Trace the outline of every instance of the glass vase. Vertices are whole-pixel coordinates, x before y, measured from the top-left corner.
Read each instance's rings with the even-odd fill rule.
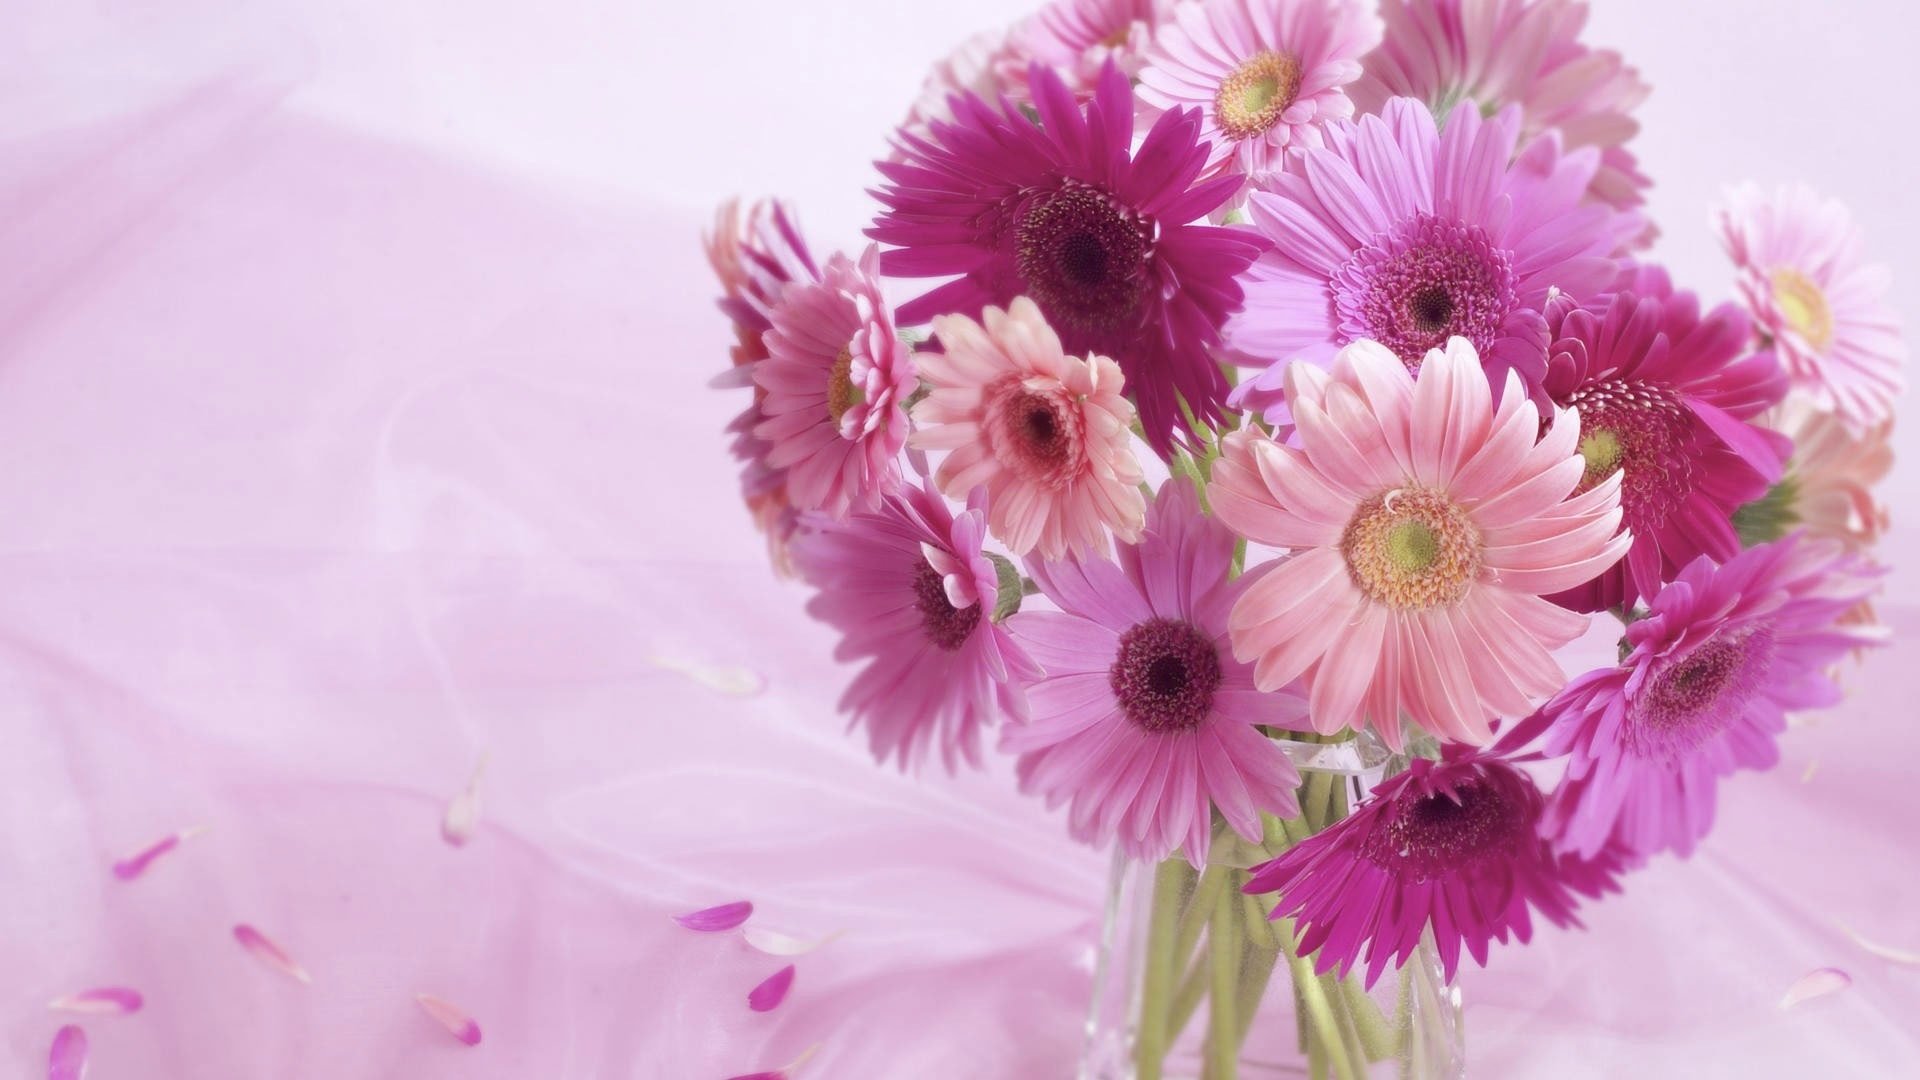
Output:
[[[1080,1080],[1221,1080],[1298,1076],[1329,1080],[1437,1080],[1465,1075],[1460,993],[1445,983],[1429,936],[1402,969],[1386,971],[1369,991],[1357,970],[1346,979],[1314,974],[1314,954],[1300,955],[1293,919],[1270,920],[1275,896],[1242,894],[1251,869],[1340,819],[1383,778],[1406,765],[1369,738],[1324,742],[1308,737],[1279,740],[1302,774],[1299,818],[1266,820],[1261,841],[1249,844],[1216,818],[1208,860],[1198,871],[1179,853],[1157,864],[1116,857],[1096,972]]]

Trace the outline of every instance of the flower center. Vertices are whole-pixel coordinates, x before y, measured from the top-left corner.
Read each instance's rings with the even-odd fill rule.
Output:
[[[1222,81],[1214,101],[1218,126],[1230,139],[1239,140],[1262,134],[1277,124],[1285,110],[1292,105],[1300,87],[1302,71],[1299,61],[1291,55],[1269,51],[1262,51],[1244,62]]]
[[[1775,267],[1770,276],[1775,301],[1787,325],[1816,350],[1824,350],[1832,344],[1834,329],[1833,317],[1823,292],[1815,282],[1793,267]]]
[[[1657,529],[1693,490],[1695,467],[1690,414],[1677,393],[1668,388],[1644,382],[1606,380],[1578,388],[1563,404],[1578,410],[1583,434],[1578,447],[1587,464],[1578,491],[1587,491],[1617,470],[1624,470],[1621,492],[1624,519],[1636,532]]]
[[[1073,395],[1063,387],[1034,388],[1018,375],[1006,375],[989,385],[985,393],[985,428],[988,444],[998,460],[1026,479],[1054,491],[1067,486],[1085,473],[1087,450],[1082,414]]]
[[[962,608],[955,608],[947,597],[942,575],[927,563],[921,562],[917,568],[913,585],[916,607],[921,615],[923,629],[928,640],[942,650],[951,652],[961,647],[972,634],[982,617],[982,604],[975,603]]]
[[[1390,820],[1370,834],[1361,849],[1364,857],[1399,876],[1420,881],[1465,869],[1485,859],[1505,855],[1528,833],[1525,809],[1501,787],[1482,779],[1471,779],[1454,786],[1450,792],[1433,792],[1399,803]]]
[[[1465,513],[1439,492],[1415,487],[1384,492],[1361,503],[1343,533],[1340,549],[1355,585],[1371,599],[1400,609],[1421,609],[1449,605],[1463,597],[1481,569],[1481,535]]]
[[[1509,253],[1493,245],[1483,229],[1420,213],[1376,237],[1335,274],[1332,284],[1343,344],[1370,338],[1388,347],[1411,368],[1417,368],[1426,353],[1456,335],[1468,339],[1484,357],[1502,335],[1503,326],[1517,299],[1516,280]]]
[[[1094,331],[1122,328],[1139,307],[1147,286],[1147,269],[1152,250],[1152,225],[1099,190],[1071,180],[1057,189],[1032,197],[1018,215],[1014,233],[1016,267],[1030,293],[1055,327]]]
[[[1212,640],[1185,621],[1158,617],[1135,625],[1123,634],[1110,673],[1110,686],[1124,714],[1139,727],[1153,733],[1188,732],[1197,728],[1207,717],[1222,677],[1217,650]]]
[[[830,418],[837,427],[847,411],[865,400],[864,392],[853,382],[851,375],[853,360],[850,348],[844,346],[830,369],[828,381],[827,408]]]
[[[1691,751],[1726,729],[1741,713],[1762,684],[1774,651],[1774,636],[1765,624],[1729,634],[1716,634],[1657,671],[1646,688],[1631,702],[1625,736],[1628,747],[1642,756],[1669,759]]]

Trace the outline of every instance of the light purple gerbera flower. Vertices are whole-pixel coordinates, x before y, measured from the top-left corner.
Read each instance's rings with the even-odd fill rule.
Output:
[[[1538,390],[1548,335],[1542,311],[1552,288],[1579,296],[1603,293],[1619,271],[1614,257],[1634,226],[1629,216],[1583,198],[1599,159],[1594,149],[1564,154],[1554,136],[1538,138],[1516,153],[1521,113],[1512,107],[1485,121],[1472,101],[1460,104],[1440,129],[1425,104],[1405,98],[1389,101],[1381,115],[1326,126],[1326,147],[1290,152],[1286,170],[1250,197],[1251,220],[1274,243],[1246,275],[1246,306],[1226,331],[1230,347],[1252,362],[1273,364],[1301,358],[1325,367],[1339,348],[1363,338],[1381,342],[1411,368],[1454,336],[1471,341],[1498,389],[1508,369],[1517,372],[1530,393]],[[1284,368],[1276,365],[1244,385],[1236,402],[1276,389]]]
[[[1788,712],[1832,705],[1841,696],[1826,670],[1849,651],[1876,640],[1873,630],[1841,623],[1842,617],[1876,589],[1876,571],[1838,545],[1798,535],[1749,549],[1718,567],[1702,556],[1651,599],[1650,614],[1627,627],[1626,644],[1631,650],[1619,666],[1582,675],[1502,742],[1519,745],[1545,726],[1547,755],[1569,757],[1566,777],[1549,802],[1543,826],[1559,850],[1587,857],[1612,846],[1644,857],[1669,848],[1687,855],[1712,824],[1717,781],[1739,769],[1768,769],[1778,761],[1776,738],[1786,727]]]
[[[1172,479],[1161,487],[1138,545],[1120,544],[1117,564],[1093,556],[1028,564],[1032,576],[1061,612],[1023,612],[1008,620],[1016,638],[1046,673],[1029,687],[1029,723],[1005,729],[1003,747],[1018,753],[1023,788],[1045,795],[1051,804],[1071,801],[1070,826],[1076,838],[1102,844],[1117,835],[1123,851],[1142,859],[1162,859],[1178,847],[1196,867],[1206,861],[1214,807],[1234,830],[1251,841],[1261,837],[1261,813],[1296,816],[1298,775],[1287,755],[1257,726],[1303,727],[1306,702],[1297,692],[1261,693],[1254,687],[1252,666],[1235,660],[1228,635],[1228,616],[1247,579],[1227,580],[1235,537],[1216,519],[1201,514],[1192,482]]]
[[[1597,897],[1613,889],[1619,865],[1610,853],[1590,862],[1556,855],[1537,832],[1544,800],[1531,778],[1505,759],[1455,745],[1438,761],[1416,758],[1405,772],[1388,779],[1349,817],[1256,868],[1244,891],[1279,894],[1273,917],[1296,917],[1302,929],[1301,953],[1317,953],[1316,970],[1346,975],[1364,958],[1370,987],[1390,963],[1403,965],[1430,927],[1448,980],[1456,973],[1462,945],[1484,967],[1490,941],[1529,940],[1532,909],[1556,925],[1575,925],[1576,894]]]
[[[1221,204],[1240,183],[1236,176],[1194,183],[1208,161],[1197,110],[1176,110],[1161,117],[1132,154],[1133,96],[1125,77],[1109,64],[1084,112],[1057,74],[1036,65],[1029,74],[1038,124],[1005,99],[996,106],[973,94],[953,98],[953,121],[931,121],[928,137],[898,134],[899,160],[877,165],[889,182],[875,194],[887,207],[867,235],[897,248],[882,255],[882,271],[894,277],[954,277],[898,310],[901,324],[918,325],[944,313],[978,317],[987,306],[1006,308],[1020,295],[1032,297],[1071,355],[1096,354],[1115,358],[1136,398],[1147,439],[1165,455],[1182,420],[1177,402],[1182,398],[1200,419],[1216,419],[1229,385],[1211,354],[1223,322],[1243,300],[1237,277],[1261,251],[1263,241],[1249,230],[1192,224]]]
[[[1655,295],[1622,292],[1603,299],[1600,312],[1581,310],[1564,297],[1549,303],[1550,347],[1543,390],[1555,405],[1579,411],[1580,451],[1586,464],[1582,490],[1620,471],[1624,526],[1635,538],[1627,556],[1589,583],[1551,598],[1575,610],[1594,611],[1629,604],[1653,592],[1696,555],[1728,560],[1741,548],[1731,517],[1737,508],[1763,496],[1781,477],[1791,442],[1755,421],[1782,399],[1788,385],[1771,351],[1752,352],[1750,321],[1731,303],[1704,314],[1692,292],[1672,292],[1662,272],[1645,267],[1634,276]]]
[[[960,757],[978,765],[981,730],[1002,713],[1023,718],[1026,708],[1018,684],[1040,674],[995,616],[1002,591],[1021,589],[1009,563],[1007,579],[981,546],[987,530],[984,490],[976,490],[965,511],[955,516],[935,490],[907,485],[884,499],[877,513],[855,513],[839,523],[819,518],[793,542],[795,560],[805,579],[819,590],[807,611],[844,634],[835,658],[867,661],[844,694],[839,706],[866,726],[875,758],[917,768],[934,745],[950,770]]]

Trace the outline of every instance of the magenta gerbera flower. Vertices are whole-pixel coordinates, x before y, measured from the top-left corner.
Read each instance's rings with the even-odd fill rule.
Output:
[[[1257,176],[1277,168],[1288,146],[1318,142],[1317,126],[1353,115],[1354,107],[1343,88],[1361,74],[1360,58],[1380,40],[1380,22],[1371,10],[1352,0],[1208,0],[1180,5],[1156,39],[1138,76],[1143,116],[1156,116],[1170,109],[1193,107],[1201,109],[1204,136],[1212,146],[1209,167]]]
[[[1362,112],[1380,110],[1393,97],[1413,97],[1427,104],[1436,115],[1447,115],[1463,100],[1473,100],[1488,112],[1516,104],[1522,111],[1522,138],[1557,130],[1568,149],[1597,148],[1602,158],[1588,188],[1593,195],[1621,209],[1639,205],[1649,184],[1625,145],[1640,127],[1631,114],[1650,90],[1615,50],[1592,50],[1578,39],[1587,15],[1586,4],[1575,0],[1384,0],[1385,36],[1379,48],[1364,60],[1365,73],[1348,91]]]
[[[1626,558],[1594,579],[1553,599],[1577,610],[1596,611],[1634,603],[1699,554],[1727,560],[1741,547],[1731,516],[1737,508],[1762,496],[1780,478],[1790,443],[1753,420],[1780,401],[1787,384],[1770,352],[1750,353],[1750,322],[1733,304],[1722,305],[1703,317],[1694,294],[1682,291],[1654,297],[1622,293],[1607,298],[1603,315],[1579,309],[1560,299],[1550,305],[1551,347],[1543,390],[1557,406],[1577,411],[1584,470],[1582,490],[1619,473],[1624,521],[1635,538]]]
[[[1045,795],[1051,804],[1071,802],[1070,826],[1076,838],[1102,844],[1117,835],[1122,849],[1136,858],[1159,859],[1180,848],[1196,867],[1205,863],[1215,807],[1231,828],[1250,841],[1261,837],[1261,813],[1296,816],[1298,775],[1290,760],[1257,725],[1292,727],[1302,723],[1306,704],[1295,692],[1263,693],[1255,689],[1250,666],[1233,658],[1227,637],[1227,616],[1245,581],[1228,581],[1234,538],[1217,520],[1202,515],[1191,482],[1177,479],[1162,485],[1140,543],[1120,546],[1118,564],[1093,558],[1028,563],[1033,578],[1062,611],[1020,613],[1008,625],[1046,675],[1029,686],[1029,723],[1004,730],[1003,747],[1018,753],[1023,788]]]
[[[976,492],[964,511],[956,516],[936,491],[908,485],[885,497],[877,513],[856,512],[840,523],[824,520],[794,541],[795,559],[805,579],[819,590],[807,611],[843,633],[836,659],[867,661],[841,699],[840,708],[866,727],[874,756],[916,768],[934,746],[950,770],[961,757],[978,765],[981,730],[1001,714],[1024,717],[1024,701],[1018,686],[1040,674],[996,617],[1003,588],[1017,596],[1021,584],[1010,568],[1004,586],[1000,570],[981,547],[986,533],[985,492]]]
[[[1886,268],[1863,261],[1861,235],[1844,205],[1803,187],[1787,187],[1768,193],[1749,184],[1729,191],[1714,220],[1723,244],[1737,266],[1740,291],[1758,323],[1770,336],[1793,383],[1823,408],[1837,413],[1857,432],[1890,418],[1892,399],[1904,385],[1901,372],[1907,353],[1897,317],[1884,298],[1890,282]]]
[[[1559,849],[1588,856],[1613,844],[1642,856],[1671,848],[1686,855],[1712,825],[1717,781],[1739,769],[1767,769],[1778,761],[1777,739],[1789,712],[1831,705],[1840,695],[1825,671],[1849,651],[1876,640],[1873,631],[1841,622],[1875,587],[1876,572],[1836,544],[1796,536],[1745,550],[1718,568],[1709,558],[1697,558],[1650,600],[1650,613],[1626,628],[1628,654],[1619,667],[1596,670],[1575,680],[1512,737],[1525,740],[1528,727],[1547,724],[1546,753],[1568,756],[1567,775],[1550,802],[1544,824]]]
[[[1225,177],[1192,186],[1207,162],[1196,111],[1175,111],[1160,118],[1131,155],[1133,100],[1125,77],[1110,64],[1084,114],[1057,74],[1037,66],[1029,73],[1039,124],[1004,100],[996,108],[973,94],[956,100],[956,119],[932,124],[929,138],[900,134],[901,160],[878,165],[890,182],[876,194],[887,207],[868,235],[899,248],[882,255],[883,271],[897,277],[957,277],[900,308],[899,319],[911,325],[951,312],[977,318],[987,305],[1006,307],[1019,295],[1031,296],[1072,355],[1096,354],[1117,359],[1136,398],[1147,438],[1165,454],[1180,423],[1179,397],[1202,419],[1216,419],[1228,384],[1210,353],[1225,319],[1242,302],[1238,276],[1258,254],[1262,242],[1248,230],[1192,225],[1232,194],[1238,178]]]
[[[1229,437],[1208,493],[1220,519],[1250,540],[1292,551],[1267,569],[1238,601],[1230,619],[1235,656],[1256,662],[1256,685],[1273,690],[1303,677],[1310,695],[1312,723],[1322,734],[1370,726],[1398,748],[1403,718],[1443,738],[1478,744],[1490,739],[1490,718],[1524,716],[1565,681],[1550,651],[1578,637],[1588,620],[1541,598],[1585,581],[1620,558],[1631,538],[1619,532],[1619,479],[1612,476],[1581,492],[1578,418],[1558,410],[1543,436],[1538,412],[1511,373],[1497,406],[1470,343],[1456,339],[1425,357],[1416,380],[1397,356],[1371,341],[1343,350],[1331,375],[1303,362],[1290,365],[1286,390],[1296,425],[1296,447],[1248,430]]]
[[[1273,917],[1296,917],[1302,929],[1300,952],[1317,953],[1316,970],[1346,975],[1364,958],[1370,987],[1390,963],[1400,967],[1430,928],[1448,981],[1456,972],[1462,946],[1484,967],[1490,941],[1530,940],[1532,910],[1557,926],[1576,925],[1577,894],[1595,897],[1614,890],[1618,864],[1608,856],[1589,862],[1556,855],[1537,832],[1544,800],[1531,779],[1505,760],[1469,749],[1450,748],[1442,760],[1415,759],[1405,772],[1384,781],[1352,815],[1255,869],[1244,891],[1279,893]]]
[[[754,435],[770,444],[765,457],[770,466],[786,470],[789,499],[800,509],[819,509],[839,518],[852,506],[876,508],[882,495],[900,484],[898,457],[907,436],[906,400],[919,384],[909,349],[900,341],[878,282],[878,249],[871,244],[857,263],[840,253],[829,259],[820,282],[790,285],[771,314],[772,329],[763,336],[769,356],[755,367],[754,381],[764,391]]]
[[[1538,386],[1546,341],[1543,307],[1552,288],[1583,296],[1603,292],[1618,272],[1614,258],[1630,225],[1625,215],[1582,198],[1598,161],[1594,150],[1564,155],[1551,137],[1533,141],[1513,160],[1521,124],[1517,107],[1483,121],[1476,104],[1465,102],[1448,115],[1443,134],[1424,104],[1404,98],[1388,102],[1382,115],[1326,126],[1326,147],[1296,150],[1287,169],[1250,197],[1251,220],[1274,244],[1246,276],[1246,307],[1228,328],[1229,343],[1241,354],[1267,362],[1305,359],[1324,366],[1338,349],[1357,340],[1377,340],[1411,366],[1453,336],[1469,340],[1497,383],[1502,371],[1517,371],[1530,392]]]
[[[1156,30],[1167,16],[1173,0],[1053,0],[1014,27],[1009,37],[1010,51],[1000,62],[1001,80],[1015,99],[1025,98],[1027,66],[1036,62],[1055,70],[1078,96],[1085,97],[1096,91],[1102,70],[1110,63],[1130,78],[1136,75]]]

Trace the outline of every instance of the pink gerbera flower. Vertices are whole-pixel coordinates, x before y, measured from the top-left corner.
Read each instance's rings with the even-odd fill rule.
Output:
[[[1837,413],[1856,431],[1884,421],[1891,415],[1891,401],[1904,385],[1901,371],[1907,352],[1896,315],[1884,301],[1890,279],[1884,267],[1863,262],[1861,236],[1844,205],[1803,187],[1786,187],[1769,194],[1750,184],[1730,190],[1715,214],[1716,228],[1739,273],[1739,286],[1750,311],[1774,342],[1793,383],[1822,407]]]
[[[1379,18],[1353,0],[1207,0],[1180,5],[1156,40],[1138,77],[1143,116],[1156,116],[1173,108],[1198,107],[1203,117],[1203,136],[1212,144],[1209,167],[1258,176],[1279,167],[1284,150],[1294,144],[1318,142],[1317,126],[1353,115],[1353,104],[1342,89],[1361,74],[1360,58],[1380,40]]]
[[[1268,569],[1238,602],[1230,619],[1235,655],[1256,662],[1256,683],[1273,690],[1305,677],[1315,728],[1324,734],[1368,725],[1397,748],[1403,718],[1443,738],[1479,744],[1490,738],[1490,717],[1524,715],[1565,681],[1550,652],[1581,634],[1587,620],[1540,598],[1589,579],[1619,558],[1631,540],[1619,529],[1619,479],[1612,476],[1582,492],[1577,417],[1557,410],[1544,437],[1537,410],[1510,374],[1497,409],[1471,344],[1456,339],[1427,356],[1416,379],[1393,352],[1368,341],[1342,351],[1330,376],[1305,362],[1290,365],[1286,390],[1296,425],[1297,448],[1247,430],[1230,437],[1208,493],[1216,514],[1247,539],[1293,551]]]
[[[1026,706],[1017,686],[1040,673],[999,622],[1001,602],[1017,602],[1021,582],[1009,563],[1004,571],[981,549],[985,533],[984,491],[977,491],[957,517],[931,488],[906,486],[885,497],[876,513],[855,512],[842,522],[825,521],[795,540],[795,557],[805,579],[819,590],[807,611],[843,633],[835,658],[867,662],[841,698],[840,707],[866,726],[873,755],[916,768],[935,745],[950,770],[959,756],[978,765],[980,732],[1000,713],[1023,718]]]
[[[1143,522],[1142,471],[1132,451],[1129,430],[1135,411],[1122,395],[1123,381],[1117,364],[1104,356],[1070,357],[1032,300],[1021,297],[1006,311],[987,307],[983,325],[961,315],[939,317],[933,324],[946,352],[921,355],[921,367],[931,391],[914,409],[914,447],[948,451],[934,479],[950,497],[959,498],[980,484],[989,492],[992,533],[1018,555],[1034,551],[1053,559],[1069,552],[1095,554],[1106,551],[1108,528],[1125,540],[1136,539]]]
[[[1718,568],[1705,556],[1694,561],[1651,599],[1650,613],[1626,628],[1627,656],[1620,665],[1580,676],[1511,736],[1516,742],[1529,738],[1531,728],[1547,724],[1546,753],[1569,756],[1566,777],[1549,804],[1545,825],[1559,849],[1588,856],[1612,844],[1643,856],[1671,848],[1686,855],[1712,824],[1717,782],[1738,769],[1767,769],[1779,760],[1775,738],[1785,728],[1787,712],[1834,704],[1840,695],[1825,670],[1851,649],[1874,639],[1870,631],[1838,625],[1841,618],[1875,589],[1873,571],[1835,544],[1795,536],[1746,550]]]
[[[1593,611],[1625,605],[1652,593],[1680,567],[1702,553],[1724,561],[1741,548],[1732,519],[1735,509],[1764,495],[1781,474],[1789,443],[1753,421],[1778,402],[1787,387],[1771,352],[1751,353],[1749,320],[1730,303],[1702,316],[1694,294],[1682,291],[1662,297],[1620,293],[1608,298],[1603,315],[1578,309],[1562,299],[1550,305],[1551,344],[1544,390],[1555,404],[1578,412],[1584,489],[1619,473],[1624,518],[1635,539],[1626,559],[1589,582],[1554,599],[1578,610]]]
[[[1453,336],[1468,339],[1496,381],[1504,371],[1517,371],[1530,392],[1538,386],[1547,335],[1542,311],[1551,289],[1598,295],[1617,275],[1615,258],[1630,222],[1607,206],[1582,202],[1597,162],[1595,151],[1562,155],[1554,138],[1535,140],[1513,160],[1520,129],[1520,112],[1512,107],[1485,121],[1471,101],[1453,110],[1442,133],[1424,105],[1404,97],[1387,103],[1383,115],[1328,125],[1326,147],[1297,150],[1287,170],[1250,198],[1253,223],[1275,243],[1246,276],[1247,308],[1228,329],[1229,342],[1239,353],[1269,361],[1303,359],[1324,365],[1339,348],[1357,340],[1376,340],[1411,366]]]
[[[1462,946],[1484,967],[1490,941],[1530,940],[1532,909],[1557,926],[1575,925],[1576,894],[1597,897],[1616,888],[1617,861],[1607,857],[1591,862],[1557,856],[1537,832],[1544,800],[1530,778],[1503,759],[1455,746],[1439,761],[1416,758],[1405,772],[1385,780],[1352,815],[1255,869],[1244,891],[1279,893],[1273,917],[1296,917],[1302,929],[1300,953],[1317,953],[1316,970],[1347,975],[1364,957],[1369,988],[1390,963],[1403,966],[1425,932],[1431,930],[1448,982],[1455,976]]]
[[[1053,0],[1017,25],[1010,34],[1011,51],[1000,61],[1000,79],[1015,99],[1025,98],[1027,66],[1036,62],[1055,70],[1077,96],[1090,96],[1096,89],[1102,71],[1110,62],[1129,78],[1137,74],[1149,45],[1173,4],[1168,0]]]
[[[990,100],[1017,84],[1024,85],[1024,68],[1011,82],[1002,76],[1015,53],[1015,47],[1007,30],[1002,28],[981,32],[969,38],[951,53],[934,64],[924,79],[918,96],[901,130],[922,137],[926,136],[931,120],[952,120],[951,98],[973,92]]]
[[[1124,76],[1110,64],[1084,114],[1057,74],[1036,66],[1030,75],[1039,124],[1005,101],[996,108],[973,94],[957,100],[956,120],[932,123],[930,138],[900,134],[902,160],[878,165],[890,182],[877,194],[887,208],[868,235],[899,248],[883,255],[882,267],[892,277],[957,277],[900,308],[900,321],[912,325],[949,312],[975,316],[988,305],[1006,306],[1018,295],[1032,296],[1071,354],[1115,357],[1133,389],[1149,441],[1165,454],[1180,423],[1180,397],[1203,420],[1217,419],[1228,384],[1210,353],[1223,321],[1242,301],[1238,276],[1259,252],[1261,241],[1247,230],[1191,225],[1229,197],[1238,179],[1222,178],[1190,187],[1207,162],[1197,112],[1177,111],[1162,116],[1131,155],[1133,97]]]
[[[1811,407],[1795,396],[1771,416],[1769,426],[1783,433],[1794,444],[1787,477],[1778,496],[1786,511],[1784,524],[1803,526],[1808,535],[1837,541],[1855,553],[1875,545],[1890,526],[1888,509],[1873,492],[1891,471],[1894,459],[1891,439],[1893,420],[1886,420],[1862,432],[1851,431],[1835,414]]]
[[[1003,747],[1019,753],[1022,786],[1057,803],[1071,801],[1070,826],[1078,839],[1103,844],[1116,835],[1129,856],[1158,860],[1180,847],[1196,867],[1206,862],[1213,808],[1245,839],[1259,840],[1262,813],[1295,817],[1298,774],[1287,756],[1258,726],[1292,727],[1302,722],[1306,704],[1296,693],[1258,693],[1249,666],[1234,659],[1227,638],[1227,617],[1246,580],[1228,581],[1234,538],[1217,520],[1202,515],[1191,482],[1177,479],[1163,484],[1140,543],[1120,547],[1118,563],[1082,558],[1028,564],[1043,593],[1063,610],[1016,614],[1008,625],[1046,675],[1029,687],[1030,721],[1003,734]]]
[[[1448,115],[1462,100],[1475,100],[1487,112],[1516,104],[1522,111],[1522,138],[1556,130],[1568,149],[1597,148],[1602,160],[1589,185],[1590,193],[1614,206],[1627,209],[1642,203],[1649,183],[1625,145],[1640,127],[1631,114],[1650,91],[1616,51],[1590,49],[1578,39],[1587,15],[1586,5],[1572,0],[1383,0],[1386,34],[1379,48],[1364,60],[1365,73],[1349,91],[1361,111],[1378,111],[1393,97],[1413,97],[1427,104],[1436,115]]]
[[[899,339],[878,282],[878,248],[870,245],[857,264],[840,253],[830,259],[820,282],[791,286],[771,313],[772,328],[764,335],[769,357],[756,366],[754,381],[766,393],[759,406],[762,417],[753,434],[771,444],[765,459],[770,466],[787,470],[787,489],[792,503],[802,509],[820,509],[835,517],[844,516],[850,506],[877,507],[881,496],[901,482],[897,457],[907,435],[906,399],[917,387],[916,369],[909,351]]]

